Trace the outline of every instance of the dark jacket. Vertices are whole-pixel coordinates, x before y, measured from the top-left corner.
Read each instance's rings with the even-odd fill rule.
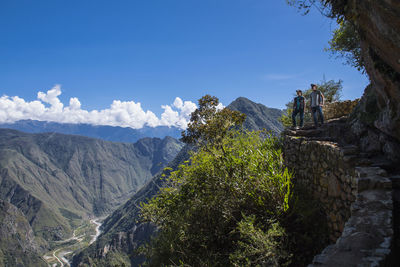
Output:
[[[298,100],[300,101],[300,105],[299,109],[302,110],[304,110],[305,104],[305,98],[302,96],[297,96],[294,98],[293,105],[293,109],[296,110],[297,108],[297,98],[301,98]]]

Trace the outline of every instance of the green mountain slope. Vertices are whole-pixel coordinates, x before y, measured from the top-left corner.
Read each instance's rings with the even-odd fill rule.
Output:
[[[243,97],[240,97],[227,106],[229,109],[238,111],[247,115],[244,125],[246,129],[256,130],[260,130],[265,129],[271,131],[275,133],[279,133],[283,130],[283,126],[279,120],[282,115],[282,111],[278,109],[273,108],[269,108],[261,104],[253,102],[248,99]]]
[[[129,266],[138,266],[143,259],[132,253],[135,249],[149,239],[154,230],[151,225],[140,223],[139,203],[156,195],[163,182],[161,175],[157,175],[151,180],[126,203],[105,219],[102,226],[102,233],[96,242],[86,249],[75,256],[72,266],[110,266],[110,263]],[[257,104],[245,98],[240,97],[227,107],[245,113],[247,117],[244,125],[247,130],[259,130],[265,128],[278,134],[283,127],[278,120],[281,114],[281,110],[271,109],[266,107],[261,104]],[[193,149],[186,145],[169,165],[172,169],[176,169],[181,163],[189,158],[189,152]]]
[[[0,200],[0,266],[48,266],[40,257],[40,250],[35,240],[32,229],[29,223],[22,212],[15,206],[7,202]]]
[[[14,205],[22,211],[42,246],[46,246],[46,241],[63,239],[71,234],[71,226],[75,226],[80,223],[80,219],[90,216],[101,216],[111,211],[124,202],[139,188],[170,161],[174,158],[183,145],[174,138],[168,137],[163,139],[153,138],[144,138],[133,144],[127,143],[115,143],[91,138],[53,133],[39,134],[29,134],[7,129],[0,129],[0,198]]]

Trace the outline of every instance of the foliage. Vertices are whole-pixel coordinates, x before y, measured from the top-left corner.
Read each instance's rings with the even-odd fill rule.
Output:
[[[289,5],[297,7],[299,10],[303,11],[304,14],[308,14],[311,8],[314,7],[322,14],[328,17],[332,18],[336,18],[341,21],[344,19],[344,15],[347,5],[348,0],[285,0]]]
[[[324,103],[331,103],[340,100],[343,86],[342,84],[344,82],[341,80],[336,81],[332,80],[328,80],[324,77],[317,85],[318,89],[324,96]],[[286,109],[280,119],[280,120],[285,127],[288,127],[292,125],[292,120],[291,116],[293,111],[293,101],[286,103]],[[311,88],[306,90],[302,90],[304,96],[306,100],[306,106],[304,116],[304,123],[311,122],[312,119],[309,108],[308,110],[310,95],[312,91]],[[293,95],[293,99],[294,97],[297,95]]]
[[[292,124],[292,118],[293,108],[291,107],[287,107],[291,104],[290,102],[286,104],[287,108],[284,111],[282,115],[279,119],[284,127],[290,127]]]
[[[281,266],[289,264],[289,262],[284,262],[280,261],[280,258],[287,259],[291,257],[291,256],[287,249],[288,237],[284,228],[278,222],[271,222],[270,228],[265,231],[260,228],[255,226],[255,216],[250,216],[248,217],[244,217],[243,220],[238,223],[238,230],[240,233],[241,240],[237,242],[238,246],[237,250],[230,256],[231,261],[233,266],[256,266],[254,265],[263,266]],[[275,255],[281,256],[279,258]]]
[[[223,137],[227,134],[228,131],[234,127],[242,125],[245,119],[245,115],[237,111],[233,111],[227,108],[225,108],[218,110],[219,105],[219,101],[217,97],[208,95],[206,95],[198,100],[198,108],[191,114],[191,118],[187,130],[182,132],[182,141],[188,144],[192,144],[196,143],[201,146],[208,144],[213,145],[221,142]]]
[[[146,204],[142,204],[142,215],[145,220],[156,224],[159,228],[159,233],[148,246],[142,250],[149,260],[148,265],[153,266],[171,265],[214,266],[272,264],[278,266],[289,262],[290,254],[284,251],[285,230],[280,226],[280,222],[288,211],[291,191],[291,174],[284,166],[279,140],[267,134],[264,139],[259,132],[244,132],[229,130],[220,140],[219,144],[201,148],[192,157],[190,161],[184,164],[168,178],[168,186],[162,189],[158,195]]]
[[[340,21],[338,29],[334,30],[332,38],[329,42],[329,47],[324,50],[329,51],[332,55],[336,55],[338,59],[339,58],[344,58],[346,63],[360,71],[365,72],[365,68],[361,53],[360,37],[358,33],[354,24],[348,21]]]
[[[295,183],[289,205],[290,208],[286,216],[281,225],[286,229],[287,235],[289,242],[287,250],[294,255],[291,265],[296,267],[301,266],[307,266],[312,260],[315,255],[319,253],[329,244],[329,240],[327,218],[323,210],[321,203],[313,198],[313,194],[310,188],[303,184],[299,183]]]
[[[342,84],[344,82],[341,80],[336,81],[332,80],[327,81],[325,77],[325,75],[323,78],[317,85],[318,90],[324,95],[324,102],[326,103],[330,103],[335,102],[340,100],[343,86]],[[306,99],[309,100],[312,90],[311,88],[307,90],[303,93],[303,94]]]

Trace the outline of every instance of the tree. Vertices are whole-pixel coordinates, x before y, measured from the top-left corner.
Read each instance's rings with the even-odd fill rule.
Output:
[[[157,225],[159,230],[158,234],[148,246],[142,250],[149,260],[147,264],[151,266],[173,265],[188,266],[254,266],[259,265],[282,266],[289,262],[290,254],[286,246],[287,235],[280,222],[288,211],[291,192],[291,175],[284,165],[279,139],[270,135],[262,137],[259,132],[248,132],[229,130],[218,145],[203,147],[191,157],[190,162],[184,164],[168,178],[168,186],[162,189],[157,196],[142,206],[142,214],[144,219]]]
[[[301,10],[306,14],[309,12],[312,7],[316,8],[324,15],[331,18],[335,18],[341,21],[342,20],[344,19],[344,15],[346,7],[348,0],[286,0],[286,1],[289,5],[294,6]]]
[[[325,103],[330,103],[335,102],[340,100],[343,87],[342,83],[344,82],[341,80],[336,81],[332,80],[327,81],[325,77],[325,75],[323,78],[317,85],[318,90],[321,91],[324,96]],[[310,94],[312,93],[312,89],[311,88],[307,90],[303,93],[303,94],[306,99],[309,99]]]
[[[338,29],[334,30],[332,39],[329,42],[329,47],[324,50],[329,51],[332,55],[336,55],[337,58],[345,58],[345,63],[355,68],[363,73],[365,72],[365,67],[361,52],[361,42],[359,34],[354,24],[348,21],[340,21]]]
[[[219,110],[218,109],[220,104],[218,98],[214,96],[206,95],[198,100],[198,108],[191,114],[191,118],[187,130],[182,132],[182,141],[188,144],[197,144],[201,146],[218,144],[220,142],[230,129],[241,126],[245,119],[245,115],[237,111],[233,111],[225,107]]]

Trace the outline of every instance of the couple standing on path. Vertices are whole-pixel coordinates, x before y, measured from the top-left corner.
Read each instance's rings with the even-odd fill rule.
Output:
[[[322,107],[324,103],[324,97],[322,93],[317,89],[317,85],[311,84],[312,91],[309,97],[310,99],[310,105],[311,111],[316,129],[318,126],[317,112],[322,124],[324,123],[324,118],[322,110]],[[305,99],[302,95],[302,90],[296,90],[297,95],[298,96],[294,98],[292,118],[292,126],[296,128],[296,117],[298,113],[300,116],[300,127],[303,127],[304,115],[305,103]]]

